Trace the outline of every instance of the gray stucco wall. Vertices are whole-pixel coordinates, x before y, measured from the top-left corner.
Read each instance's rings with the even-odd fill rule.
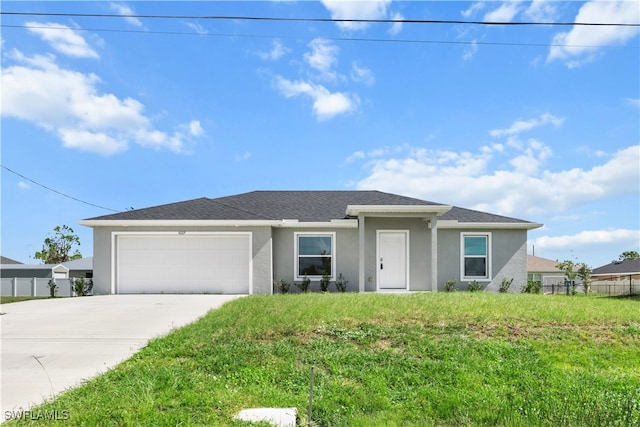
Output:
[[[376,281],[377,269],[376,253],[377,249],[377,230],[409,230],[409,288],[413,291],[422,291],[431,290],[431,233],[426,222],[421,218],[394,218],[366,217],[365,222],[365,291],[376,291],[377,287]]]
[[[526,245],[527,235],[527,230],[483,230],[491,233],[491,252],[492,280],[488,281],[481,281],[485,290],[497,292],[503,278],[514,279],[510,292],[518,292],[521,286],[525,284],[527,279]],[[467,290],[468,285],[467,281],[462,282],[460,275],[461,251],[460,234],[466,232],[475,232],[479,230],[445,229],[438,229],[438,290],[443,292],[445,281],[450,280],[457,280],[457,289],[462,290]]]
[[[271,265],[271,227],[188,227],[94,227],[94,249],[93,271],[94,291],[95,295],[111,293],[112,253],[112,232],[133,232],[176,231],[185,230],[193,232],[252,232],[252,278],[254,294],[270,294],[272,288]]]
[[[295,286],[294,282],[295,268],[295,232],[317,233],[330,232],[336,232],[336,277],[340,272],[348,282],[346,291],[353,292],[358,292],[358,229],[305,229],[275,228],[273,232],[274,274],[274,280],[284,279],[291,284],[290,292],[299,292],[299,288]],[[319,291],[319,280],[311,280],[311,290]],[[332,280],[329,288],[331,292],[337,291]]]

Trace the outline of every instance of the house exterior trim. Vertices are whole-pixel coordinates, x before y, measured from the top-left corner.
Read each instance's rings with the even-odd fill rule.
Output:
[[[542,227],[543,224],[526,222],[522,223],[500,223],[492,222],[484,223],[464,222],[460,222],[456,220],[439,220],[437,223],[437,227],[441,229],[513,229],[533,230]]]

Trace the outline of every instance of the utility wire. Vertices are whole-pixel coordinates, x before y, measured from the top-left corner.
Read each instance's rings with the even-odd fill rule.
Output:
[[[455,41],[412,39],[392,39],[370,38],[329,37],[323,36],[324,39],[332,41],[373,42],[386,43],[405,43],[428,44],[480,45],[507,46],[553,47],[596,48],[615,48],[625,49],[633,48],[637,50],[638,46],[627,46],[571,44],[535,43],[495,42],[469,41]],[[173,31],[128,30],[122,29],[86,28],[78,28],[26,25],[10,25],[0,24],[0,28],[44,29],[51,30],[84,31],[147,34],[176,35],[240,38],[296,39],[297,40],[304,38],[299,36],[289,36],[246,34],[216,33],[204,33]]]
[[[475,21],[455,20],[398,19],[353,19],[331,18],[296,18],[274,17],[240,16],[174,15],[151,15],[129,14],[106,14],[84,13],[55,13],[33,12],[9,12],[3,11],[0,15],[29,16],[46,16],[83,17],[116,18],[161,19],[183,19],[232,20],[269,21],[300,22],[320,22],[343,23],[396,23],[419,24],[452,24],[475,25],[489,25],[530,26],[534,25],[551,26],[607,26],[640,27],[640,23],[599,23],[577,22],[532,22]]]
[[[73,200],[90,206],[118,213],[122,211],[120,211],[102,206],[88,202],[58,191],[38,182],[19,173],[5,166],[0,164],[0,166],[7,171],[16,175],[28,181],[45,189],[53,192],[60,195]]]

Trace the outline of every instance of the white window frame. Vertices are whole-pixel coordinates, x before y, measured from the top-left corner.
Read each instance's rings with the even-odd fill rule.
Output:
[[[480,281],[492,281],[492,232],[462,232],[460,235],[460,273],[461,281],[471,281],[475,280]],[[475,257],[476,258],[486,258],[486,276],[466,276],[465,273],[465,255],[465,237],[473,237],[478,236],[486,237],[487,247],[487,252],[485,257],[473,256],[469,256],[469,258]]]
[[[336,232],[294,232],[294,274],[295,280],[303,280],[304,276],[299,274],[299,249],[298,247],[299,237],[331,237],[331,275],[330,280],[335,280],[336,270]],[[312,280],[319,280],[323,277],[320,275],[316,275],[307,277]],[[315,257],[319,255],[311,255]]]

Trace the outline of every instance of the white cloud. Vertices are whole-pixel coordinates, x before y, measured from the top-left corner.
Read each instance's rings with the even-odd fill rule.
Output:
[[[467,61],[472,59],[475,54],[477,53],[478,49],[477,41],[473,40],[470,46],[466,49],[465,50],[463,56],[463,60]]]
[[[51,46],[55,50],[65,55],[80,58],[99,58],[98,53],[90,47],[83,37],[74,30],[68,26],[56,23],[49,23],[27,22],[25,25],[30,32],[39,36]]]
[[[632,146],[618,151],[600,164],[589,169],[574,168],[554,171],[545,168],[546,160],[552,153],[550,148],[535,140],[529,140],[523,149],[511,147],[507,149],[502,145],[482,147],[478,152],[456,152],[403,146],[402,152],[390,158],[379,159],[365,158],[369,175],[358,183],[358,189],[376,189],[403,194],[425,199],[452,203],[475,209],[509,215],[522,216],[550,212],[564,212],[575,207],[618,194],[638,194],[640,179],[640,145]],[[502,165],[494,170],[489,170],[492,162]],[[350,156],[351,161],[358,160],[359,157]]]
[[[133,9],[126,5],[121,3],[110,3],[111,9],[115,11],[120,15],[124,16],[126,21],[132,25],[139,27],[142,27],[142,22],[138,18],[131,16],[125,16],[128,15],[136,15]]]
[[[555,116],[549,113],[545,113],[536,118],[525,120],[516,120],[508,129],[494,129],[489,132],[490,135],[496,137],[516,135],[520,134],[521,132],[528,131],[543,125],[550,124],[556,127],[561,126],[564,121],[564,119]]]
[[[236,156],[236,161],[241,162],[239,161],[244,161],[248,160],[251,156],[251,153],[248,151],[243,152],[243,153]]]
[[[615,44],[622,45],[640,33],[640,28],[636,27],[604,26],[595,27],[575,26],[569,31],[555,34],[546,62],[557,60],[563,61],[570,68],[574,68],[597,59],[600,53],[600,46]],[[591,1],[584,4],[580,9],[574,22],[630,23],[640,23],[640,4],[636,1]]]
[[[386,18],[388,14],[387,10],[392,0],[349,1],[337,0],[322,0],[323,5],[328,9],[333,19],[368,19],[373,20]],[[344,30],[362,30],[368,27],[370,23],[362,22],[337,22],[338,27]]]
[[[200,35],[206,35],[210,33],[201,25],[197,23],[187,22],[183,23]]]
[[[401,22],[394,22],[391,27],[388,31],[388,33],[392,35],[396,35],[400,33],[401,32],[403,27],[403,23]],[[405,18],[404,17],[403,15],[397,12],[392,15],[391,19],[395,21],[401,21]]]
[[[555,21],[558,15],[558,10],[555,3],[556,0],[533,0],[530,5],[524,13],[527,17],[533,21],[538,22],[551,22]]]
[[[279,59],[283,56],[289,53],[291,50],[282,44],[281,40],[272,40],[272,46],[270,50],[266,52],[260,52],[257,54],[261,59],[275,61]]]
[[[337,57],[339,53],[340,49],[328,40],[323,38],[316,38],[310,42],[308,46],[311,48],[311,51],[304,54],[304,58],[307,64],[314,69],[320,72],[320,78],[333,81],[337,79],[337,73],[333,68],[337,65],[338,61]]]
[[[640,98],[626,98],[626,101],[628,105],[635,107],[640,107]]]
[[[276,87],[282,95],[288,98],[303,95],[309,96],[313,101],[313,108],[315,116],[320,120],[326,120],[332,118],[337,115],[351,112],[357,109],[359,104],[359,98],[355,95],[339,92],[331,92],[323,86],[303,81],[291,81],[277,76],[274,81]]]
[[[536,247],[545,250],[568,250],[589,245],[596,245],[610,243],[616,243],[622,246],[636,247],[640,241],[640,230],[621,229],[594,230],[583,231],[573,235],[549,236],[540,236],[533,240]]]
[[[39,55],[29,57],[14,49],[7,57],[16,63],[2,68],[2,115],[32,122],[59,137],[64,146],[109,155],[124,151],[128,148],[129,143],[134,142],[142,146],[158,149],[167,149],[177,152],[186,152],[185,145],[191,137],[199,136],[202,132],[199,122],[195,121],[185,125],[188,132],[177,131],[170,135],[155,128],[151,121],[144,113],[144,104],[132,98],[119,98],[113,94],[99,92],[98,85],[102,82],[98,76],[59,67],[52,55],[47,56]]]
[[[520,11],[521,3],[512,1],[505,1],[496,9],[492,11],[487,13],[484,17],[484,21],[491,22],[511,22],[518,13]]]
[[[363,83],[369,87],[375,83],[375,77],[370,69],[364,67],[360,67],[356,61],[352,62],[351,79],[354,81]]]
[[[472,4],[469,8],[461,12],[461,15],[466,18],[468,18],[474,15],[478,12],[485,8],[486,5],[485,2],[480,1],[482,2],[477,2]]]
[[[195,137],[201,136],[205,133],[199,121],[195,120],[192,120],[189,124],[189,133],[193,136],[197,136]]]
[[[23,190],[27,190],[31,188],[29,184],[22,181],[19,181],[17,185],[19,189]]]

